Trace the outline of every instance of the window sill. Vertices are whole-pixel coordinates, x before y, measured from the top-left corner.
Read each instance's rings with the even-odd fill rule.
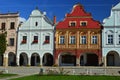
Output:
[[[71,45],[77,45],[75,44],[68,44]]]
[[[60,44],[60,43],[57,45],[66,45],[64,44]]]
[[[113,44],[105,44],[108,45],[115,45]]]
[[[23,44],[28,44],[26,43],[20,43]]]
[[[6,45],[9,47],[14,47],[14,45]]]
[[[14,29],[8,29],[11,30],[16,30]]]

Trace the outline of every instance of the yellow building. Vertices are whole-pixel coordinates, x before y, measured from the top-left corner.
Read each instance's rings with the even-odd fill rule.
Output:
[[[83,6],[79,4],[77,4],[73,6],[73,9],[71,13],[66,14],[64,21],[59,22],[56,27],[56,31],[55,36],[56,40],[55,45],[55,54],[54,60],[55,58],[55,64],[61,66],[73,66],[77,65],[86,66],[97,66],[101,64],[102,55],[101,50],[101,26],[99,22],[92,19],[92,17],[90,13],[86,13],[84,10]]]

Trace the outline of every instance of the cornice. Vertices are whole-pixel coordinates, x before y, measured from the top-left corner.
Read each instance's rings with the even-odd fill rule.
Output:
[[[68,18],[92,18],[92,16],[68,16],[70,17],[65,17]]]

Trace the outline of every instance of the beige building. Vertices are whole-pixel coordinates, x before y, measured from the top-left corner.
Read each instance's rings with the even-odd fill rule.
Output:
[[[3,13],[5,14],[0,14],[0,33],[5,32],[7,32],[7,38],[6,36],[7,44],[7,45],[5,53],[2,54],[4,55],[0,55],[0,66],[14,66],[16,63],[16,43],[17,39],[16,41],[17,37],[17,28],[19,24],[19,13]]]

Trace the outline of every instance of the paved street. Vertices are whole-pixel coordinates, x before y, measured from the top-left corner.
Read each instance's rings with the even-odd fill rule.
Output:
[[[100,67],[45,67],[43,69],[45,74],[49,68],[49,70],[51,70],[56,71],[54,70],[59,71],[61,69],[63,69],[64,72],[70,72],[67,74],[76,75],[113,75],[120,76],[120,67],[106,67],[108,68]],[[40,70],[41,67],[5,67],[7,68],[3,67],[0,67],[0,71],[2,71],[2,70],[7,72],[10,73],[15,74],[17,74],[20,75],[15,77],[20,77],[28,75],[38,74]],[[1,80],[8,80],[11,78],[6,78],[4,79],[0,79]],[[14,76],[13,78],[15,78]]]

